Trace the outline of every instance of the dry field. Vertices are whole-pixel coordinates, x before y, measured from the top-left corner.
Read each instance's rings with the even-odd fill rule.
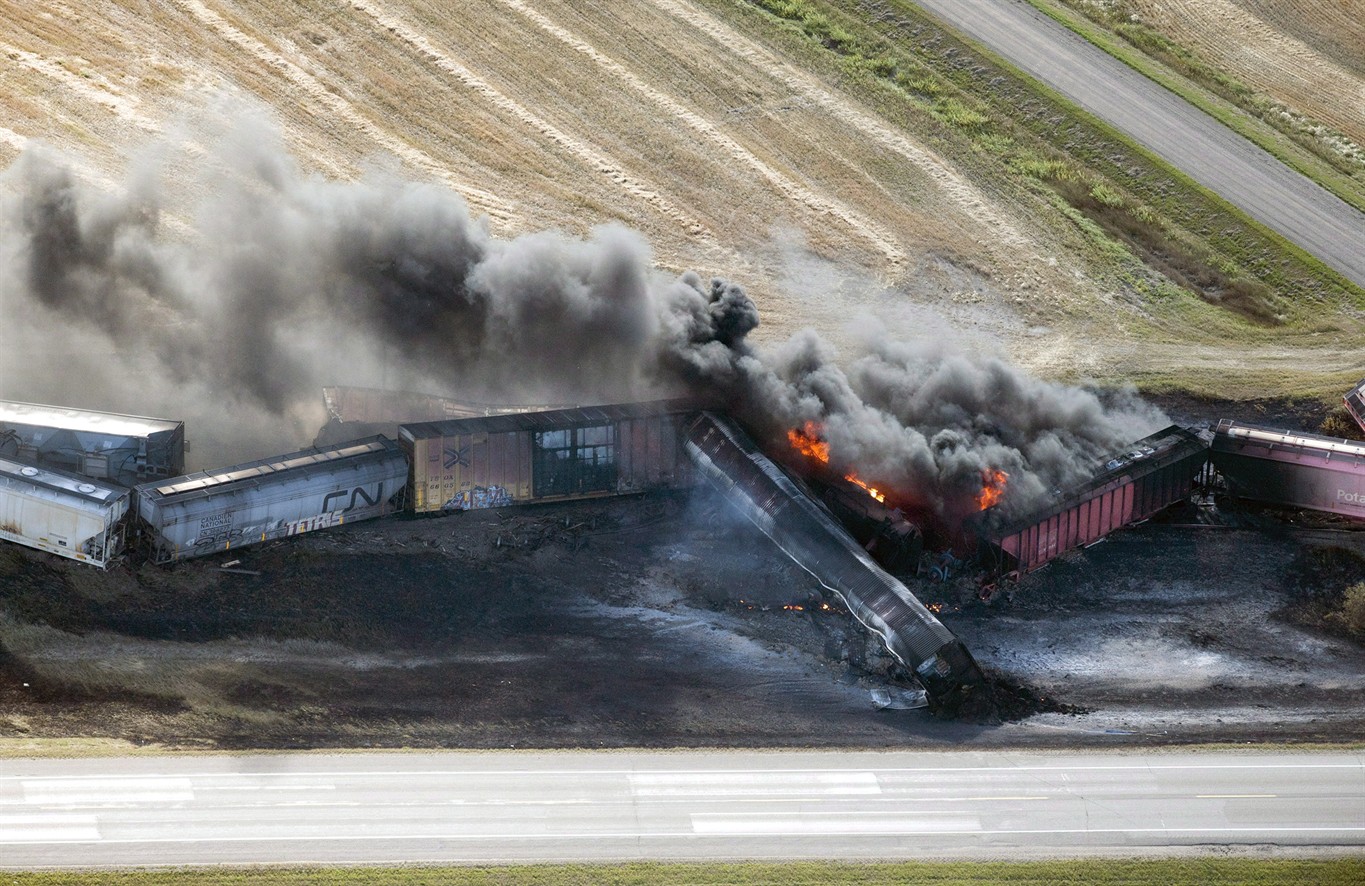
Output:
[[[1190,47],[1237,79],[1287,106],[1344,134],[1358,150],[1365,144],[1365,3],[1360,0],[1136,0],[1131,4],[1144,22]]]
[[[37,4],[0,1],[0,108],[0,166],[8,165],[35,138],[61,149],[89,181],[113,191],[149,142],[166,144],[183,165],[204,154],[205,125],[263,105],[278,122],[288,149],[309,171],[350,180],[375,163],[456,189],[504,235],[554,227],[576,233],[616,220],[645,232],[660,267],[732,277],[756,296],[769,342],[810,324],[838,341],[850,317],[867,312],[894,335],[954,340],[973,350],[1004,354],[1048,376],[1193,382],[1204,389],[1230,379],[1242,394],[1323,393],[1358,375],[1361,312],[1335,298],[1309,321],[1268,329],[1178,294],[1035,181],[1006,173],[997,153],[1010,150],[1011,135],[981,136],[967,114],[953,126],[919,126],[929,115],[907,112],[892,119],[867,100],[868,86],[795,50],[792,36],[750,3],[709,0],[634,0],[630,2],[370,0],[99,0]],[[171,235],[193,237],[197,177],[177,180]],[[942,43],[915,24],[922,51]],[[1277,258],[1257,253],[1263,268],[1281,267]],[[1219,230],[1198,220],[1194,237]]]

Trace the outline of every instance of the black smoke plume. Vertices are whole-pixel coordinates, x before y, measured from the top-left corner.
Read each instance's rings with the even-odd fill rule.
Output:
[[[589,403],[692,393],[731,403],[749,425],[780,445],[787,427],[821,422],[836,464],[939,504],[979,493],[983,471],[996,468],[1011,474],[1009,500],[1020,507],[1047,490],[1085,476],[1096,458],[1152,430],[1161,418],[1138,402],[1037,380],[1003,362],[869,335],[860,352],[845,360],[811,331],[774,348],[757,348],[747,338],[759,323],[755,305],[737,284],[657,271],[642,236],[619,225],[599,226],[585,240],[550,231],[501,240],[450,190],[376,171],[355,182],[327,181],[299,170],[273,130],[249,126],[201,160],[201,180],[171,182],[155,164],[143,164],[120,195],[96,193],[46,150],[27,150],[0,179],[0,396],[187,418],[194,439],[230,460],[267,454],[304,443],[319,424],[316,407],[321,385],[337,383],[438,390],[470,399]],[[179,190],[206,195],[189,209],[188,235],[174,233],[170,220]]]

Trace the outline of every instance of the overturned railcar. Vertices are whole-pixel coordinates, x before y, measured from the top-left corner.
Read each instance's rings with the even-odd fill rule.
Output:
[[[1365,432],[1365,379],[1364,379],[1343,397],[1344,403],[1348,411],[1359,425]]]
[[[386,437],[378,436],[331,447],[307,449],[210,472],[201,472],[137,486],[138,519],[148,539],[149,554],[156,563],[167,563],[385,515],[401,509],[407,476],[407,461],[398,446]]]
[[[1275,505],[1329,512],[1357,519],[1365,519],[1365,443],[1307,433],[1297,433],[1242,424],[1229,420],[1221,420],[1216,428],[1211,450],[1212,463],[1234,496]]]
[[[1042,567],[1061,554],[1096,541],[1126,525],[1147,518],[1189,496],[1208,459],[1208,445],[1194,433],[1178,426],[1171,426],[1136,442],[1106,462],[1091,480],[1075,488],[1059,492],[1050,503],[1016,520],[1002,520],[994,510],[984,513],[978,523],[978,553],[993,574],[1013,577]]]
[[[0,457],[0,539],[16,543],[103,568],[107,566],[122,553],[124,542],[123,518],[128,511],[131,497],[129,490],[86,478]]]
[[[701,475],[824,587],[839,596],[862,625],[879,636],[889,652],[917,676],[928,693],[941,703],[960,705],[986,684],[983,676],[970,654],[955,636],[896,579],[886,572],[858,545],[827,511],[777,465],[760,452],[748,435],[729,419],[706,411],[692,422],[686,432],[686,450]]]
[[[0,401],[0,457],[7,457],[130,487],[140,482],[178,475],[184,471],[185,438],[183,422],[9,401]]]
[[[696,414],[696,404],[685,399],[586,407],[402,425],[398,440],[411,463],[409,507],[417,513],[467,510],[543,501],[560,501],[632,493],[661,488],[679,488],[692,483],[691,465],[682,450],[680,432],[686,421]]]

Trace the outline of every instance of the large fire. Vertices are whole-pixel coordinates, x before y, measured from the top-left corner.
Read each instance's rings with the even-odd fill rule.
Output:
[[[821,438],[822,428],[817,422],[808,421],[799,429],[792,429],[788,431],[789,441],[793,448],[802,454],[827,464],[829,460],[829,445]]]
[[[818,422],[808,421],[801,428],[788,430],[788,438],[791,445],[795,450],[824,464],[828,464],[830,460],[829,444],[822,439],[823,428]],[[885,503],[885,494],[862,480],[854,473],[850,472],[843,478],[863,489],[878,502]]]
[[[983,511],[999,503],[1003,497],[1009,475],[1003,471],[992,469],[988,469],[982,472],[982,489],[976,500],[978,509]]]

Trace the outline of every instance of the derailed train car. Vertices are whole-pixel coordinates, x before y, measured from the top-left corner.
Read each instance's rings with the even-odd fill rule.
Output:
[[[880,637],[889,653],[915,674],[935,702],[953,707],[969,704],[985,684],[985,677],[962,643],[900,582],[880,567],[848,534],[827,511],[760,450],[738,425],[723,416],[705,411],[686,430],[686,450],[701,475],[820,584],[840,597],[859,622]]]
[[[1193,432],[1177,426],[1171,426],[1136,442],[1106,462],[1086,484],[1058,493],[1054,501],[1016,520],[1001,520],[995,511],[985,511],[978,524],[978,554],[994,575],[1016,575],[1040,568],[1061,554],[1096,541],[1126,525],[1147,518],[1190,495],[1208,459],[1208,445]]]
[[[1272,429],[1223,420],[1216,427],[1210,459],[1232,494],[1237,497],[1276,505],[1330,512],[1357,519],[1365,519],[1365,443],[1307,433]]]
[[[1354,388],[1343,397],[1345,407],[1359,425],[1365,432],[1365,379],[1362,379]]]
[[[72,472],[97,480],[109,480],[126,487],[157,478],[174,476],[184,472],[185,439],[183,422],[11,401],[0,401],[0,457],[10,457],[60,471]]]
[[[124,518],[129,509],[131,494],[128,490],[76,475],[0,458],[0,538],[102,568],[106,567],[122,553],[124,542]]]
[[[689,400],[649,401],[402,425],[398,441],[411,462],[409,507],[417,513],[466,510],[545,501],[562,501],[686,486],[692,482],[691,467],[681,448],[680,429],[696,412],[696,404]]]
[[[161,564],[390,514],[402,507],[408,472],[406,457],[392,440],[378,436],[331,447],[309,449],[209,472],[196,473],[136,487],[138,521],[147,534],[151,560]]]

